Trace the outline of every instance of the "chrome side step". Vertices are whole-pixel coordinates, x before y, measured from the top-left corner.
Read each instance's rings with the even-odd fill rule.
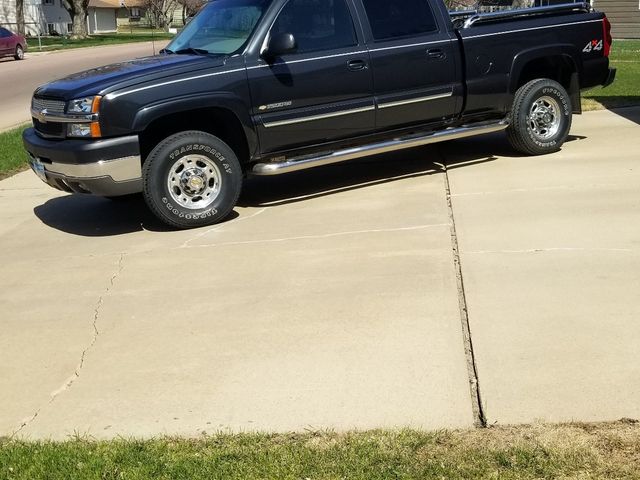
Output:
[[[504,130],[508,125],[506,120],[480,125],[456,127],[430,133],[426,135],[422,134],[402,137],[372,144],[340,150],[329,153],[324,153],[317,155],[309,155],[291,158],[281,161],[259,163],[253,166],[251,173],[255,175],[276,175],[346,161],[367,156],[379,154],[396,150],[421,146],[448,140],[457,139]]]

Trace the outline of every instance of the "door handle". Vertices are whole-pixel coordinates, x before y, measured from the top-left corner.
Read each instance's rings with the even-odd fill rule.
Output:
[[[365,69],[367,65],[366,61],[362,60],[351,60],[347,62],[347,66],[349,70],[353,71],[357,71]]]
[[[446,58],[446,56],[443,50],[439,49],[428,49],[427,52],[428,58],[431,59],[440,60]]]

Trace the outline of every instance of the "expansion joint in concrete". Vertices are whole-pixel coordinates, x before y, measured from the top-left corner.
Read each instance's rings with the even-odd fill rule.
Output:
[[[446,161],[442,155],[443,160],[441,166],[443,171],[447,205],[450,223],[450,233],[454,264],[457,286],[460,317],[463,336],[463,344],[466,360],[468,377],[474,420],[474,425],[479,428],[483,428],[487,426],[487,421],[483,405],[476,361],[471,332],[460,255],[455,219],[454,215],[448,171]]]

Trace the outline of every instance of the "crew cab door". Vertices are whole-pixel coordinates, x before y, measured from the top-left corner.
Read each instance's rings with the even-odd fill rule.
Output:
[[[259,55],[247,59],[247,71],[253,106],[252,114],[258,132],[262,154],[323,143],[372,131],[375,125],[372,77],[362,31],[356,29],[351,0],[288,0],[278,14],[265,40],[265,46],[271,36],[280,33],[292,33],[296,40],[298,48],[291,53],[267,60]]]
[[[443,18],[442,7],[434,3],[432,8],[428,0],[356,0],[363,17],[367,19],[364,23],[371,59],[377,108],[376,128],[383,129],[424,123],[439,122],[454,115],[461,106],[463,92],[460,73],[457,68],[460,63],[456,39]]]

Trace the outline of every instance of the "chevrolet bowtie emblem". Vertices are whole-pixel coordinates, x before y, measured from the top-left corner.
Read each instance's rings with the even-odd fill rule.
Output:
[[[48,113],[46,108],[44,109],[42,109],[37,115],[38,120],[43,123],[46,123],[46,116]]]

